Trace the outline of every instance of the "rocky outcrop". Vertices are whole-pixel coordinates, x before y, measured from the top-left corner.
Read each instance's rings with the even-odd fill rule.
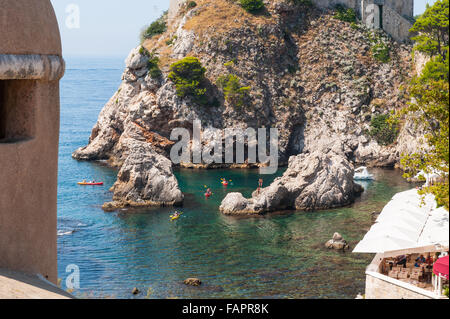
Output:
[[[231,193],[226,196],[220,207],[221,212],[227,215],[256,214],[262,214],[266,212],[290,209],[307,211],[334,208],[351,204],[356,194],[361,191],[361,187],[353,182],[354,169],[343,154],[336,153],[333,149],[327,150],[321,149],[313,153],[299,155],[290,158],[288,168],[282,177],[275,180],[270,186],[259,191],[255,191],[250,199],[246,199],[239,193]]]
[[[341,250],[345,251],[350,249],[350,247],[345,239],[338,233],[334,233],[333,238],[326,243],[325,246],[326,248],[330,249]]]
[[[203,124],[202,136],[208,136],[213,128],[277,128],[279,132],[279,164],[287,164],[290,157],[303,153],[311,155],[331,142],[341,147],[346,161],[367,166],[392,166],[398,163],[401,153],[413,152],[420,144],[414,130],[403,125],[396,143],[388,146],[379,145],[368,133],[372,117],[403,107],[407,102],[400,92],[412,66],[409,46],[383,38],[390,48],[391,61],[383,64],[372,57],[369,30],[334,19],[333,13],[305,7],[286,0],[266,2],[267,15],[251,15],[235,3],[223,0],[198,0],[195,9],[183,8],[171,15],[167,32],[148,40],[132,51],[127,59],[120,87],[101,112],[87,145],[75,151],[73,157],[79,160],[107,160],[111,166],[122,167],[131,153],[132,140],[148,144],[148,149],[168,158],[173,143],[169,137],[173,129],[181,127],[191,130],[193,121],[198,120]],[[198,105],[189,98],[179,98],[173,84],[168,78],[170,64],[186,56],[197,56],[207,70],[205,84],[209,101],[207,105]],[[335,186],[316,199],[305,186],[298,187],[303,195],[288,203],[284,201],[283,189],[281,184],[277,189],[278,195],[267,193],[267,201],[274,203],[283,196],[283,202],[274,206],[301,207],[312,205],[312,209],[331,207],[336,203],[344,204],[351,195]],[[250,98],[246,105],[238,108],[225,100],[224,93],[216,84],[218,77],[232,73],[239,78],[241,85],[250,87]],[[153,79],[148,71],[148,51],[159,56],[162,77]],[[237,195],[232,195],[252,211],[271,210],[271,204],[248,205]],[[131,192],[115,191],[116,202],[129,202],[125,197]],[[189,167],[212,167],[206,163],[196,164],[184,163]],[[296,191],[288,188],[289,195],[297,195]],[[145,195],[138,190],[132,194]],[[312,189],[321,187],[317,183]]]
[[[172,164],[170,160],[157,153],[146,143],[135,142],[132,151],[126,159],[119,172],[117,181],[111,189],[114,193],[113,202],[104,204],[104,210],[109,211],[122,207],[164,206],[174,206],[181,205],[184,197],[179,188],[178,183],[172,171]]]

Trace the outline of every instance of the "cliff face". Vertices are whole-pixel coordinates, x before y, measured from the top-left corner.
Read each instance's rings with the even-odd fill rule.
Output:
[[[108,159],[111,165],[122,166],[133,150],[132,140],[149,144],[158,156],[167,157],[173,144],[169,139],[172,129],[179,127],[191,129],[193,120],[201,120],[204,136],[213,128],[277,127],[279,131],[279,153],[281,162],[287,163],[290,156],[320,150],[334,143],[339,144],[348,160],[360,164],[383,166],[398,163],[400,154],[414,149],[419,140],[404,125],[396,142],[388,146],[381,146],[367,134],[372,116],[387,113],[406,104],[400,88],[412,70],[410,47],[382,39],[390,48],[390,62],[382,63],[373,58],[371,51],[371,37],[368,31],[333,18],[333,13],[293,4],[289,1],[271,1],[263,14],[252,15],[233,2],[222,0],[198,0],[195,9],[180,8],[177,16],[172,18],[165,33],[144,42],[144,48],[159,55],[162,77],[155,81],[148,72],[148,57],[140,47],[133,50],[127,60],[120,88],[103,109],[93,130],[88,145],[74,152],[73,157],[82,160]],[[208,104],[199,105],[188,98],[178,97],[173,83],[167,78],[170,64],[187,56],[197,56],[206,69]],[[227,102],[222,91],[216,84],[218,77],[230,74],[236,75],[243,86],[251,87],[247,105],[237,107]]]

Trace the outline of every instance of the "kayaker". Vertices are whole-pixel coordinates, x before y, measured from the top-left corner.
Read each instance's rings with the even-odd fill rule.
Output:
[[[263,187],[263,180],[261,177],[258,182],[258,190],[257,188],[258,194],[260,192],[262,187]]]
[[[206,192],[206,194],[208,197],[212,195],[212,192],[210,188],[208,188]]]

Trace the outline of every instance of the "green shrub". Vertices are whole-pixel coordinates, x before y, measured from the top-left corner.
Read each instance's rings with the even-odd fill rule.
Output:
[[[312,6],[312,1],[310,0],[288,0],[292,3],[296,5],[301,5]]]
[[[356,13],[354,9],[344,7],[343,5],[338,5],[335,7],[336,11],[334,18],[335,18],[342,21],[352,23],[352,22],[356,22]]]
[[[377,61],[384,63],[386,63],[390,61],[390,48],[384,42],[381,42],[374,44],[371,49],[372,55]]]
[[[217,79],[217,83],[218,87],[222,89],[225,97],[226,101],[235,106],[239,107],[243,106],[248,98],[250,90],[250,87],[241,86],[240,79],[236,75],[230,74],[225,76],[221,76]]]
[[[378,144],[386,146],[394,143],[398,136],[399,132],[399,125],[398,120],[393,119],[387,114],[383,114],[385,115],[380,115],[373,117],[371,121],[369,135],[373,137],[378,143]]]
[[[150,52],[148,64],[149,69],[149,73],[151,77],[151,78],[156,79],[160,78],[162,74],[162,73],[159,67],[159,57],[155,54]]]
[[[204,83],[206,70],[201,63],[196,57],[187,57],[170,65],[170,72],[168,77],[176,86],[177,95],[182,98],[189,96],[193,98],[197,102],[201,104],[206,104],[206,90],[203,85]]]
[[[194,1],[189,1],[188,3],[187,1],[186,7],[187,9],[191,9],[197,6],[197,3]]]
[[[449,287],[448,286],[444,288],[443,295],[447,297],[448,299],[449,297]]]
[[[167,14],[165,12],[160,18],[152,23],[146,28],[142,31],[141,36],[141,42],[142,42],[147,39],[149,39],[156,35],[164,33],[167,29],[166,18]]]
[[[264,7],[264,3],[263,0],[240,0],[240,4],[246,11],[251,12],[256,12],[260,10]]]
[[[380,35],[374,32],[372,32],[368,34],[369,40],[371,43],[371,52],[374,59],[382,63],[386,63],[390,61],[390,48],[386,42],[382,39]]]
[[[172,38],[166,41],[166,45],[172,45],[174,42],[175,41],[177,40],[177,36],[173,36]]]
[[[161,77],[162,73],[159,67],[159,58],[154,52],[150,53],[145,47],[141,46],[139,50],[140,54],[148,57],[149,58],[147,66],[148,66],[150,76],[155,79],[157,79]]]

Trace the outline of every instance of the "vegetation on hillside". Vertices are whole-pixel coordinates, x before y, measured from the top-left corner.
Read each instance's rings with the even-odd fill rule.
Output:
[[[398,136],[399,132],[399,124],[397,119],[391,119],[390,114],[381,114],[383,115],[374,116],[371,121],[369,135],[373,137],[378,143],[378,144],[386,146],[394,143]]]
[[[202,65],[198,58],[194,57],[187,57],[170,65],[170,71],[168,78],[175,84],[178,97],[192,97],[198,104],[206,104],[206,89],[204,85],[206,69]]]
[[[407,108],[399,114],[405,114],[423,126],[426,133],[425,138],[431,150],[422,149],[411,155],[402,157],[402,165],[408,170],[404,177],[415,177],[419,172],[432,173],[437,171],[442,179],[423,189],[423,193],[431,193],[435,195],[438,205],[449,209],[449,28],[449,0],[437,0],[433,6],[427,6],[425,13],[418,18],[411,31],[418,35],[413,38],[416,42],[415,51],[426,54],[430,59],[426,64],[421,74],[414,77],[409,84],[408,90],[411,100]]]
[[[167,22],[166,24],[167,16],[167,12],[165,12],[162,16],[152,23],[141,32],[141,43],[148,39],[150,39],[156,35],[158,35],[164,33],[167,29]]]
[[[240,4],[246,11],[251,12],[256,12],[260,10],[264,7],[264,3],[263,0],[240,0]]]
[[[383,39],[377,31],[370,31],[372,32],[368,32],[368,37],[371,44],[371,53],[373,58],[379,62],[384,63],[386,63],[390,61],[390,48],[388,42]]]
[[[345,6],[341,5],[336,5],[335,9],[336,11],[334,18],[345,22],[354,23],[356,22],[357,16],[355,10],[351,8],[346,8]]]
[[[250,87],[246,87],[241,85],[239,77],[233,74],[229,74],[227,75],[221,76],[217,79],[217,83],[218,87],[222,89],[224,93],[224,96],[227,102],[234,106],[238,107],[242,107],[246,102],[249,96]]]

